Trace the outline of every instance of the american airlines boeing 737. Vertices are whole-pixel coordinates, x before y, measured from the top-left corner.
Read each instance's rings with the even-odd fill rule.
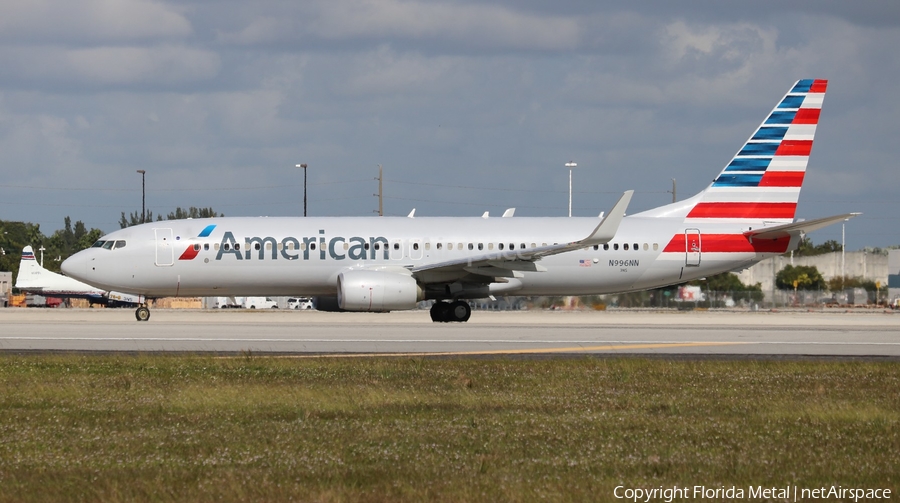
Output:
[[[405,217],[245,218],[237,217],[154,222],[118,230],[102,237],[93,247],[73,255],[62,264],[64,273],[105,290],[121,291],[150,298],[168,296],[264,296],[291,295],[320,296],[320,308],[333,307],[348,311],[383,311],[413,309],[420,300],[435,299],[430,318],[437,322],[467,322],[471,310],[464,300],[495,295],[584,295],[617,293],[661,287],[747,267],[762,260],[795,249],[804,234],[858,215],[853,213],[794,223],[795,212],[828,81],[810,79],[797,81],[707,189],[686,200],[625,216],[633,191],[626,191],[604,218],[509,218]],[[143,305],[136,310],[137,320],[148,320],[151,312]]]

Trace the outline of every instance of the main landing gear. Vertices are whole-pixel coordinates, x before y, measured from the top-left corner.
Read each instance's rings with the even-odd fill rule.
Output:
[[[459,300],[451,303],[439,301],[435,302],[430,311],[430,315],[433,322],[466,322],[470,318],[471,310],[467,302]]]
[[[150,314],[150,310],[145,305],[141,305],[141,306],[137,308],[135,312],[135,316],[137,321],[145,321],[149,320]]]

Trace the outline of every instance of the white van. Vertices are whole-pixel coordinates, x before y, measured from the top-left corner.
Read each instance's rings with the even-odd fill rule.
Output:
[[[246,309],[263,309],[278,308],[277,303],[273,300],[267,297],[246,297],[242,306]]]

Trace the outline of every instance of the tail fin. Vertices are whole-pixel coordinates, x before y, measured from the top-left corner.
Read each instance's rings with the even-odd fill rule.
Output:
[[[27,288],[34,285],[34,280],[38,280],[42,276],[43,268],[35,259],[35,255],[31,246],[25,246],[23,249],[19,267],[19,271],[16,282],[16,288]]]
[[[688,219],[727,221],[744,220],[786,223],[793,221],[827,85],[827,80],[805,79],[797,81],[708,188],[690,199],[645,212],[645,216],[683,216]]]
[[[704,192],[702,197],[686,218],[747,219],[789,223],[793,220],[813,141],[827,84],[826,80],[799,80],[784,97],[716,179]]]

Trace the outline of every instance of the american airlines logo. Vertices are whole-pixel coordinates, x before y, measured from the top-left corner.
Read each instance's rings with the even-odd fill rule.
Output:
[[[311,258],[341,260],[375,260],[380,250],[384,259],[389,259],[389,241],[384,237],[337,236],[326,239],[325,230],[319,230],[318,236],[296,238],[292,236],[285,237],[280,240],[270,236],[244,238],[242,243],[237,240],[232,232],[226,230],[220,242],[215,260],[221,260],[228,255],[237,260],[277,260],[279,256],[285,260],[310,260]],[[183,255],[182,259],[190,260],[195,257],[199,249],[195,244],[193,256],[188,258]]]

